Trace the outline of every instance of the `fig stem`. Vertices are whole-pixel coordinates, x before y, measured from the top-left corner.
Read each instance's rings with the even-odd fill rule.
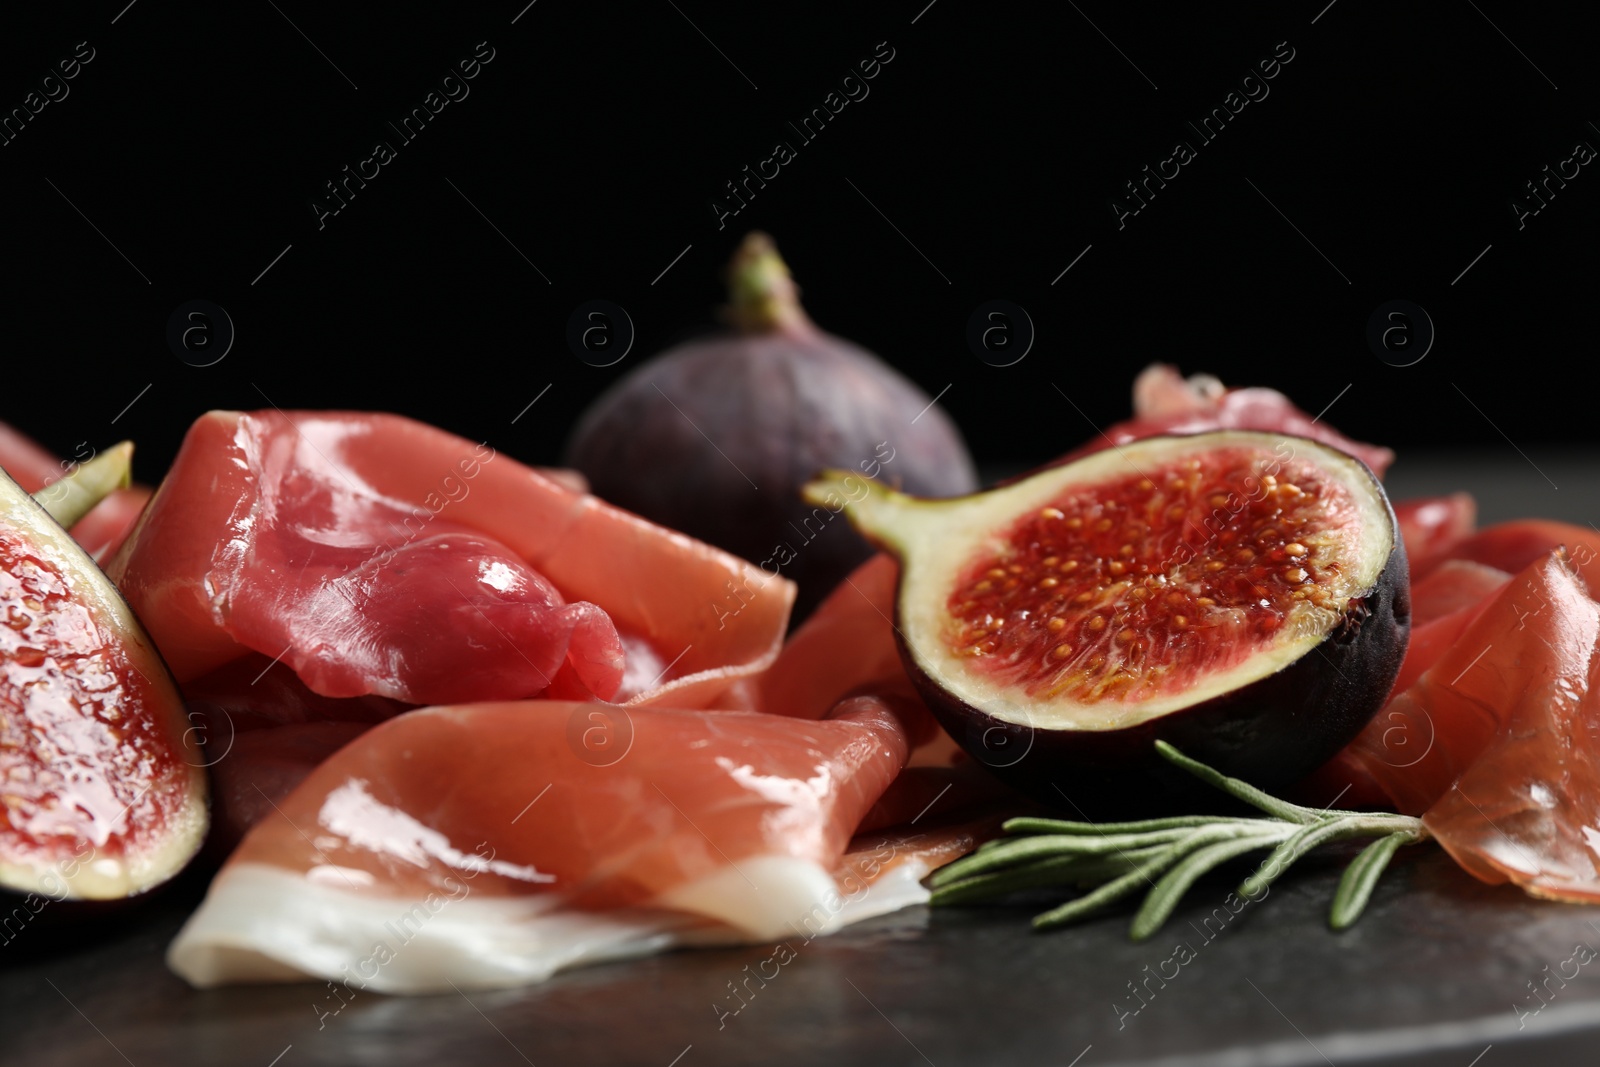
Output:
[[[794,335],[810,334],[815,329],[798,301],[799,290],[771,238],[763,232],[753,230],[744,239],[731,260],[728,271],[730,302],[726,310],[728,320],[743,334],[758,334],[779,332]]]
[[[63,528],[70,528],[114,490],[131,486],[131,458],[134,447],[132,441],[122,441],[75,467],[70,474],[30,494]]]
[[[1266,859],[1239,887],[1236,895],[1255,903],[1292,863],[1324,844],[1361,837],[1377,838],[1348,867],[1335,894],[1328,922],[1340,931],[1358,919],[1384,869],[1401,846],[1425,841],[1431,836],[1418,818],[1390,813],[1305,808],[1282,800],[1187,757],[1165,742],[1156,742],[1162,756],[1219,789],[1263,811],[1268,817],[1181,816],[1120,823],[1090,823],[1025,816],[1008,820],[1003,827],[1010,836],[986,843],[977,851],[938,870],[928,879],[932,905],[987,903],[1023,890],[1073,885],[1090,891],[1033,919],[1034,929],[1047,930],[1086,918],[1146,886],[1150,888],[1130,927],[1130,938],[1142,941],[1161,928],[1199,877],[1249,852],[1271,849]]]

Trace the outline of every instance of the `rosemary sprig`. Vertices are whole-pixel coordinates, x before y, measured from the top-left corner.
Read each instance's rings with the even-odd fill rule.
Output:
[[[1420,819],[1398,814],[1310,808],[1286,802],[1185,756],[1167,742],[1155,742],[1160,755],[1209,784],[1262,811],[1265,817],[1186,816],[1117,823],[1076,822],[1034,817],[1014,818],[1003,825],[1010,836],[989,842],[973,853],[936,871],[930,879],[933,905],[985,903],[1023,890],[1070,886],[1089,891],[1033,919],[1035,929],[1045,930],[1075,922],[1149,886],[1129,933],[1135,941],[1147,938],[1164,924],[1193,883],[1215,868],[1251,851],[1272,850],[1256,871],[1238,887],[1238,897],[1257,900],[1290,865],[1324,843],[1357,838],[1375,838],[1346,869],[1332,902],[1329,926],[1339,931],[1357,921],[1382,873],[1399,847],[1429,839]]]

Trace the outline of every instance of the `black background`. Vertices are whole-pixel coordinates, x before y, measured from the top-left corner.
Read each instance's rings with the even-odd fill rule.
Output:
[[[96,56],[0,155],[4,321],[0,414],[66,456],[134,437],[140,478],[155,481],[193,418],[210,407],[343,407],[404,411],[533,462],[553,462],[580,409],[644,357],[714,325],[723,263],[750,227],[775,235],[819,324],[883,354],[947,407],[990,468],[1027,466],[1068,450],[1127,413],[1132,376],[1156,359],[1239,384],[1271,384],[1355,437],[1413,452],[1475,446],[1514,465],[1596,439],[1592,306],[1600,175],[1591,164],[1520,230],[1509,204],[1581,139],[1600,148],[1593,26],[1571,10],[1480,0],[1405,5],[1318,0],[1273,5],[981,4],[968,0],[772,5],[659,0],[637,3],[313,4],[303,0],[95,0],[0,23],[0,117],[85,40]],[[897,917],[819,945],[781,989],[720,1036],[703,1005],[758,954],[747,948],[665,955],[504,994],[361,1002],[324,1035],[312,1029],[305,986],[188,993],[157,960],[190,897],[118,939],[12,970],[16,1052],[31,1062],[259,1062],[506,1062],[594,1059],[598,1033],[613,1057],[686,1064],[803,1058],[889,1062],[914,1039],[940,1062],[1048,1061],[1182,1055],[1242,1042],[1301,1042],[1344,1062],[1341,1040],[1470,1041],[1427,1062],[1519,1062],[1507,1008],[1587,930],[1580,914],[1480,886],[1439,857],[1396,865],[1362,925],[1339,939],[1321,934],[1332,870],[1286,891],[1125,1035],[1113,1025],[1106,974],[1129,979],[1162,954],[1124,940],[1120,920],[1034,939],[1015,913]],[[720,229],[709,203],[884,41],[896,57],[746,209]],[[371,147],[483,40],[496,57],[342,212],[319,229],[310,202]],[[1122,230],[1109,203],[1285,40],[1296,58]],[[991,298],[1023,305],[1038,329],[1034,349],[1016,366],[992,368],[966,348],[967,317]],[[568,315],[594,298],[626,307],[639,334],[625,361],[595,369],[567,350]],[[190,367],[167,346],[168,316],[195,298],[222,305],[238,329],[232,351],[213,367]],[[1391,367],[1364,340],[1372,310],[1400,298],[1427,309],[1438,338],[1418,365]],[[1593,989],[1577,983],[1527,1037],[1568,1042],[1545,1062],[1576,1062]],[[1470,1015],[1497,1029],[1437,1028]],[[1527,465],[1537,509],[1552,499]]]
[[[1472,2],[1403,6],[1321,1],[1247,8],[932,3],[754,5],[685,0],[630,4],[338,5],[113,0],[63,9],[0,37],[0,110],[15,107],[83,40],[96,56],[0,155],[7,307],[3,416],[63,453],[132,436],[142,448],[137,474],[153,481],[196,414],[213,407],[342,407],[404,411],[536,462],[552,462],[581,407],[643,357],[714,325],[725,258],[750,227],[774,234],[819,324],[876,350],[935,395],[963,427],[980,463],[1027,464],[1061,453],[1127,413],[1132,375],[1155,359],[1286,392],[1351,435],[1396,446],[1540,446],[1593,439],[1590,319],[1600,178],[1589,165],[1519,230],[1510,201],[1581,140],[1600,147],[1591,27],[1571,12]],[[597,297],[623,305],[638,331],[630,356],[608,369],[585,366],[564,342],[572,309]],[[968,314],[993,297],[1023,305],[1038,329],[1033,351],[1014,367],[985,365],[965,345]],[[1398,369],[1377,358],[1363,337],[1370,312],[1397,297],[1426,308],[1438,337],[1422,363]],[[165,342],[169,314],[197,297],[226,307],[238,336],[225,360],[201,369],[182,362]],[[1188,128],[1286,40],[1295,56],[1212,144],[1201,146]],[[414,107],[483,40],[495,57],[410,145],[384,125]],[[811,145],[786,126],[812,109],[882,41],[895,56]],[[1108,201],[1184,138],[1199,155],[1121,230]],[[781,138],[798,156],[722,229],[710,201]],[[320,230],[310,202],[383,138],[398,156]]]

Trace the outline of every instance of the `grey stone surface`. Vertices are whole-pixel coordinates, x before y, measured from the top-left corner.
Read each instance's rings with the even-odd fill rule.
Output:
[[[1538,902],[1511,888],[1481,886],[1430,845],[1403,851],[1359,925],[1340,935],[1324,922],[1343,856],[1313,859],[1236,916],[1222,906],[1234,882],[1214,879],[1197,886],[1167,928],[1142,945],[1128,941],[1126,911],[1068,930],[1036,935],[1028,927],[1029,906],[905,911],[808,943],[792,941],[794,956],[765,987],[751,981],[741,1009],[728,990],[774,953],[764,946],[682,952],[570,972],[536,988],[409,998],[356,993],[340,1011],[328,988],[314,984],[194,991],[165,969],[160,955],[196,890],[125,919],[74,951],[18,937],[0,983],[7,1025],[0,1061],[21,1064],[226,1064],[337,1065],[592,1063],[690,1067],[755,1063],[906,1064],[1227,1064],[1412,1063],[1488,1067],[1531,1062],[1593,1064],[1600,1049],[1600,961],[1565,964],[1579,943],[1600,952],[1600,909]]]
[[[360,993],[336,1014],[330,990],[314,984],[194,991],[165,969],[161,953],[200,892],[198,875],[156,901],[92,920],[69,912],[0,946],[0,999],[6,1020],[0,1062],[46,1067],[86,1064],[186,1065],[637,1064],[654,1067],[709,1067],[722,1064],[1077,1064],[1263,1065],[1377,1063],[1455,1067],[1600,1063],[1600,962],[1570,963],[1579,944],[1600,952],[1600,909],[1538,902],[1511,888],[1481,886],[1432,846],[1404,850],[1357,927],[1336,936],[1325,927],[1326,912],[1345,853],[1312,858],[1236,917],[1219,910],[1234,882],[1226,878],[1197,885],[1167,928],[1142,945],[1127,940],[1127,911],[1051,934],[1032,934],[1026,919],[1038,908],[914,909],[807,943],[733,1015],[729,987],[773,952],[767,947],[696,951],[588,968],[527,989],[409,998]],[[1600,520],[1600,466],[1583,456],[1534,457],[1543,473],[1513,454],[1406,458],[1390,482],[1397,496],[1463,487],[1478,491],[1489,519],[1523,513]],[[1180,942],[1194,954],[1187,964],[1170,963]]]

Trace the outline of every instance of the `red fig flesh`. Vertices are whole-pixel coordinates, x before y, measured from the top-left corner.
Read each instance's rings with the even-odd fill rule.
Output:
[[[1161,738],[1228,774],[1271,787],[1293,782],[1337,751],[1380,708],[1404,656],[1410,619],[1405,553],[1389,503],[1368,467],[1319,442],[1267,433],[1223,431],[1192,436],[1147,438],[1045,470],[994,490],[950,501],[918,500],[841,471],[807,488],[809,500],[838,499],[859,529],[901,559],[896,621],[903,659],[925,699],[969,752],[1045,803],[1139,794],[1146,803],[1182,781],[1153,757],[1153,741]]]
[[[179,694],[150,640],[111,582],[50,515],[7,476],[0,472],[0,766],[0,888],[53,899],[130,897],[175,875],[197,851],[207,827],[205,774]]]

